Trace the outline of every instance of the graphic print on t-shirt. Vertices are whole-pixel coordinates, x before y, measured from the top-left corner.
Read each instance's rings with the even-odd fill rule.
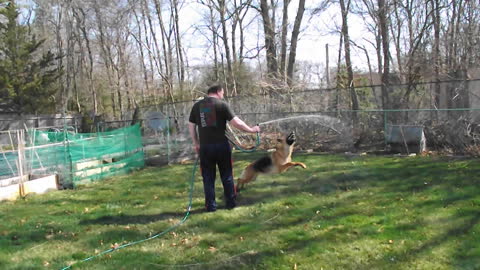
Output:
[[[207,102],[200,104],[200,126],[203,127],[216,127],[216,115],[215,104],[210,102]]]

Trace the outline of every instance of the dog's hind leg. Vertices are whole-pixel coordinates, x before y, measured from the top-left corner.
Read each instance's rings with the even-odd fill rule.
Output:
[[[290,168],[295,166],[299,166],[305,169],[308,167],[303,163],[301,162],[289,162],[287,163],[282,165],[279,170],[280,173],[284,172]]]
[[[244,188],[245,184],[250,183],[248,182],[254,181],[257,177],[258,173],[250,166],[248,166],[242,173],[241,177],[237,179],[237,184],[236,188],[237,192],[242,189]]]

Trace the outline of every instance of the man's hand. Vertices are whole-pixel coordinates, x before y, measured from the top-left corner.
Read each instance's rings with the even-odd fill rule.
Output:
[[[196,128],[196,124],[191,122],[189,122],[188,125],[190,135],[192,139],[194,145],[194,149],[197,154],[199,154],[200,145],[198,141],[198,138]]]
[[[252,132],[255,133],[256,133],[260,132],[260,128],[257,124],[257,126],[255,126],[252,128]]]
[[[194,148],[196,153],[199,154],[200,146],[199,144],[194,144]]]

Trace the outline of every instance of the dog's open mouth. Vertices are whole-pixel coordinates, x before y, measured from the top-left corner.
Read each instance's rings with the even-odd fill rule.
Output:
[[[287,136],[286,141],[286,142],[288,145],[292,145],[296,140],[295,134],[296,133],[292,132]]]

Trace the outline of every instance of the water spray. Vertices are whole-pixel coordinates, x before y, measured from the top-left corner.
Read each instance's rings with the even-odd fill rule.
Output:
[[[282,118],[271,120],[257,124],[260,126],[278,122],[288,121],[290,120],[306,118],[314,118],[321,119],[324,121],[323,122],[336,124],[340,124],[341,122],[339,119],[332,117],[324,115],[298,115],[300,116],[295,116]],[[330,129],[334,131],[340,135],[342,133],[336,129],[330,125],[328,125],[324,124],[318,123],[317,124]]]

